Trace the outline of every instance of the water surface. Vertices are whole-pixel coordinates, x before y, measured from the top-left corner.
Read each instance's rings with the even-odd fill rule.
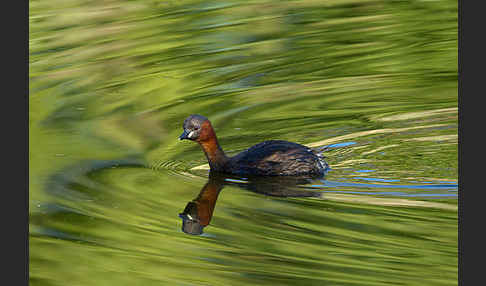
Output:
[[[62,1],[51,0],[29,2],[29,215],[30,285],[233,285],[457,285],[457,1],[378,1],[374,0],[296,1]],[[210,118],[226,153],[233,155],[263,140],[282,139],[306,145],[321,153],[331,168],[324,177],[295,182],[209,175],[203,153],[194,142],[177,141],[185,118],[195,112]],[[183,229],[183,218],[202,225]]]

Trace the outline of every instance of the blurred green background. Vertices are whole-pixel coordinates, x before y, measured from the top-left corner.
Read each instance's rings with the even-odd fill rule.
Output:
[[[29,5],[29,264],[30,285],[237,285],[456,285],[457,279],[457,0],[425,1],[341,0],[317,1],[136,1],[30,0]],[[332,169],[324,178],[305,187],[322,193],[322,198],[277,198],[249,192],[231,184],[220,193],[212,220],[202,237],[182,233],[179,213],[196,197],[207,180],[207,169],[192,169],[207,162],[196,143],[177,141],[184,119],[195,112],[210,118],[226,153],[234,154],[266,139],[285,139],[318,148],[331,145],[325,156]]]

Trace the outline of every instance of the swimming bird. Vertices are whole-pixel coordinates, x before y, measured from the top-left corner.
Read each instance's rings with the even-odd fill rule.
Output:
[[[270,140],[259,143],[232,157],[228,157],[220,146],[215,132],[210,121],[205,117],[194,113],[185,119],[183,125],[183,132],[178,139],[183,140],[185,139],[197,142],[201,147],[207,158],[211,172],[225,173],[229,174],[240,175],[271,176],[323,176],[329,165],[317,156],[310,148],[297,143],[281,140]]]

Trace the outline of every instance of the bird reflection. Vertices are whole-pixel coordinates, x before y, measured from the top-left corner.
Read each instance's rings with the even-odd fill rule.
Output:
[[[316,178],[310,177],[264,177],[244,178],[228,175],[224,175],[210,172],[208,181],[201,190],[198,196],[187,204],[183,212],[178,215],[182,220],[182,231],[188,234],[197,235],[201,235],[205,227],[210,223],[219,194],[225,185],[235,185],[241,188],[257,193],[269,196],[280,197],[320,197],[322,193],[313,191],[298,189],[298,185],[303,185],[309,183]]]
[[[210,174],[208,181],[204,186],[197,197],[187,204],[183,212],[179,214],[183,221],[182,228],[183,232],[195,235],[199,235],[203,233],[203,228],[207,226],[211,219],[218,196],[224,185],[224,177]]]

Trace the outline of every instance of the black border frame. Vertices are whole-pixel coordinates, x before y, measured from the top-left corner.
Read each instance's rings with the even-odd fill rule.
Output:
[[[29,170],[29,29],[29,1],[14,1],[17,13],[12,13],[9,5],[5,10],[12,17],[5,17],[2,25],[4,33],[4,62],[3,66],[6,76],[7,90],[4,90],[4,111],[13,111],[3,113],[4,137],[3,143],[8,143],[5,149],[7,157],[4,163],[6,173],[8,172],[9,185],[3,191],[7,198],[3,210],[3,221],[7,222],[3,237],[4,241],[3,248],[7,250],[4,259],[7,263],[3,273],[7,275],[1,278],[10,285],[29,285]],[[465,140],[465,128],[482,123],[481,112],[475,112],[471,109],[472,99],[477,98],[477,108],[483,107],[480,101],[482,89],[480,84],[484,79],[483,71],[474,72],[474,66],[483,67],[484,57],[478,55],[486,50],[482,41],[482,21],[478,21],[484,11],[480,6],[481,1],[472,1],[458,0],[458,70],[459,136],[458,168],[459,172],[458,226],[458,285],[477,285],[482,268],[481,260],[473,264],[471,256],[466,270],[464,257],[466,242],[470,253],[481,254],[481,251],[472,251],[481,238],[480,234],[482,230],[481,217],[482,213],[478,212],[475,218],[469,209],[470,218],[466,219],[465,205],[468,200],[468,209],[473,208],[472,202],[482,202],[479,198],[475,200],[474,196],[482,191],[481,182],[474,183],[482,174],[482,165],[470,164],[466,165],[465,150],[465,142],[470,142],[468,149],[479,149],[480,140],[476,140],[476,146],[471,145],[472,140]],[[466,223],[469,223],[470,235],[465,235]],[[10,104],[10,98],[15,98],[15,109]],[[481,127],[475,129],[476,133],[481,133]],[[469,35],[469,42],[465,41],[465,35]],[[16,175],[11,177],[10,172]],[[466,71],[465,66],[470,66]],[[475,225],[471,224],[478,221]]]

